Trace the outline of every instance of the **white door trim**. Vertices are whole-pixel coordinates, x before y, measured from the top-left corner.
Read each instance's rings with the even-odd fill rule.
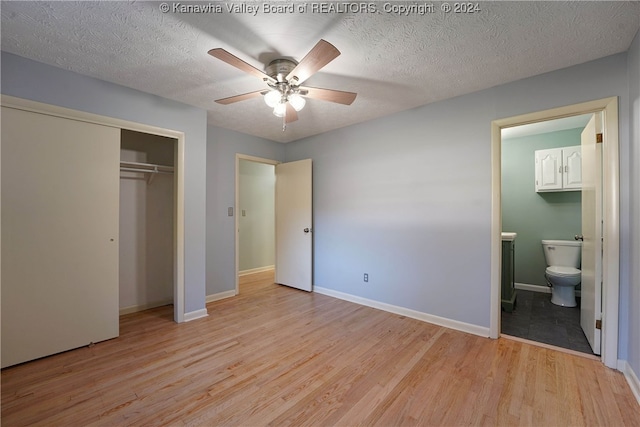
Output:
[[[613,97],[492,121],[491,125],[492,149],[492,165],[491,282],[490,338],[499,338],[500,328],[501,230],[501,129],[570,116],[599,112],[604,113],[603,172],[603,217],[604,225],[603,234],[604,238],[603,247],[603,298],[602,351],[601,359],[604,364],[613,369],[617,369],[618,343],[619,279],[619,186],[618,97]]]
[[[240,160],[244,160],[271,165],[276,165],[282,163],[279,161],[236,153],[235,164],[235,201],[234,205],[235,227],[234,231],[235,237],[235,295],[239,295],[239,273],[240,275],[239,266],[239,217],[238,213],[240,209],[239,203],[239,164]]]
[[[185,136],[183,132],[172,130],[105,116],[19,98],[6,95],[2,95],[0,104],[8,107],[80,121],[118,128],[172,138],[177,140],[174,170],[175,194],[174,249],[174,319],[176,323],[185,322],[184,287],[184,158]]]

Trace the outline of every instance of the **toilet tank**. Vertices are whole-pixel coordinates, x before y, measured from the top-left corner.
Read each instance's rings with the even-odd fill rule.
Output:
[[[552,240],[542,240],[542,245],[547,266],[560,266],[571,267],[579,269],[581,264],[581,250],[582,242],[578,241]]]

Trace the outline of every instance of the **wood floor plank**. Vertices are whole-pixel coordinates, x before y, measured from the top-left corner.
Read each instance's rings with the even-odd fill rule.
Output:
[[[272,271],[242,276],[238,296],[206,304],[209,317],[182,324],[172,322],[173,308],[169,306],[121,316],[121,337],[2,370],[1,424],[9,426],[87,425],[92,426],[225,426],[295,425],[440,426],[477,425],[586,426],[601,425],[634,426],[640,425],[640,408],[622,374],[604,367],[599,361],[506,339],[491,340],[339,300],[274,284]]]

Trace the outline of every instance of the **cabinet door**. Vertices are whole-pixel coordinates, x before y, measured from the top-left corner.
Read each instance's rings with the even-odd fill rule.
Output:
[[[9,108],[2,106],[1,151],[1,196],[2,212],[1,223],[2,293],[1,312],[2,368],[115,337],[119,334],[118,279],[119,166],[120,129]]]
[[[537,192],[544,191],[562,190],[562,149],[548,149],[546,150],[537,150],[535,153],[535,187]]]
[[[582,157],[581,146],[576,146],[572,147],[566,147],[562,149],[563,163],[563,189],[581,189],[582,185]]]

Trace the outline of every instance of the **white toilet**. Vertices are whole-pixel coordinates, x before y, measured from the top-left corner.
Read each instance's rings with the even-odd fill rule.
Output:
[[[545,272],[545,276],[549,284],[552,288],[552,294],[551,301],[553,304],[567,307],[574,307],[578,305],[575,298],[575,286],[581,283],[581,271],[579,268],[581,264],[581,248],[582,242],[578,241],[552,240],[542,240],[542,244],[547,267]]]

